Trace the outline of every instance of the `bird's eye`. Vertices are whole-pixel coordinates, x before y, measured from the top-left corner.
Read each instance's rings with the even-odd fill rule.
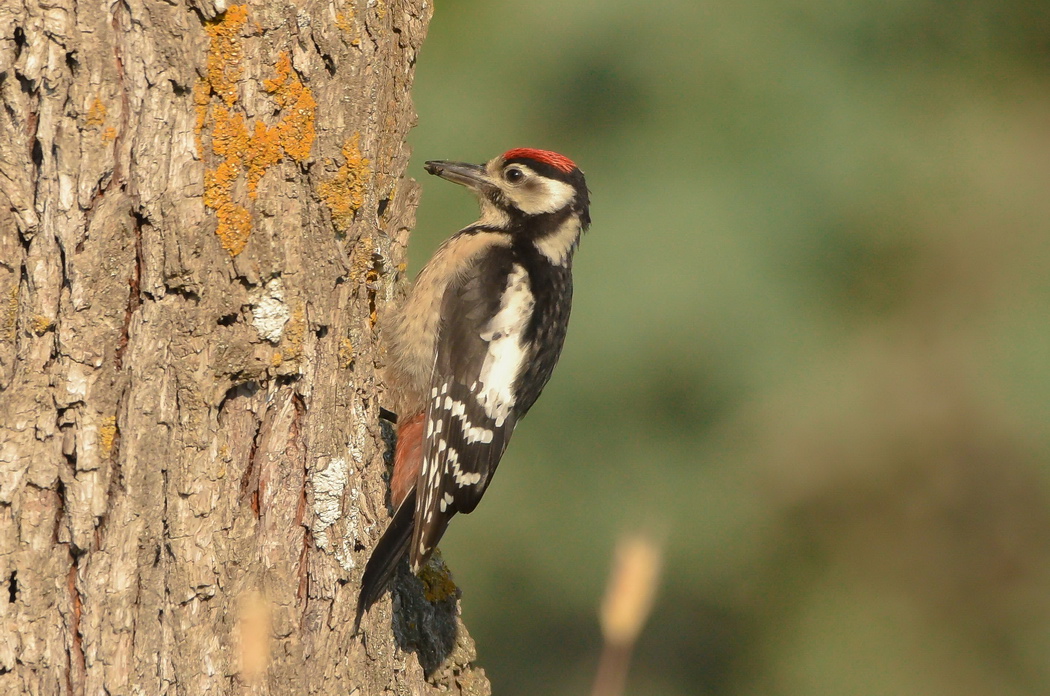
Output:
[[[524,177],[524,172],[517,168],[510,168],[505,171],[504,176],[506,180],[510,183],[517,183],[521,181]]]

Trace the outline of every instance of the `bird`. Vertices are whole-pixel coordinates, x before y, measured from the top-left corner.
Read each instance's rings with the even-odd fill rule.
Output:
[[[482,164],[445,161],[426,161],[426,172],[467,188],[479,199],[480,217],[445,241],[419,273],[403,304],[393,312],[387,334],[387,379],[400,404],[391,488],[392,518],[366,563],[356,610],[355,634],[364,614],[385,592],[402,558],[408,556],[412,573],[417,573],[430,557],[455,514],[473,512],[489,485],[516,426],[534,404],[553,373],[565,341],[573,293],[572,262],[582,235],[590,226],[590,196],[582,170],[566,156],[547,150],[516,147]]]

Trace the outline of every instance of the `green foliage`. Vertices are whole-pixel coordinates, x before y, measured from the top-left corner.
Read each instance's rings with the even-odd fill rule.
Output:
[[[424,158],[482,160],[516,145],[556,149],[581,163],[593,191],[593,226],[577,259],[577,297],[566,353],[551,385],[519,432],[483,505],[456,525],[441,546],[464,591],[464,609],[496,691],[502,694],[584,694],[600,647],[595,614],[616,534],[641,525],[669,530],[666,583],[632,669],[632,694],[1023,694],[1050,691],[1050,470],[1050,268],[1050,5],[1034,2],[691,2],[439,2],[417,75],[416,174]],[[451,230],[470,221],[476,209],[460,189],[428,179],[412,251],[414,269]]]

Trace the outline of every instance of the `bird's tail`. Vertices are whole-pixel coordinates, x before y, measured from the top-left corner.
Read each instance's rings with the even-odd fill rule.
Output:
[[[358,633],[363,614],[384,594],[401,560],[408,550],[414,526],[416,492],[414,488],[399,505],[391,522],[373,551],[364,571],[356,612],[354,633]]]

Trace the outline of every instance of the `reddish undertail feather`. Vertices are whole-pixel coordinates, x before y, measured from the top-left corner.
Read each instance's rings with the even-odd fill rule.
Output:
[[[394,467],[391,479],[391,501],[394,508],[398,508],[407,496],[414,486],[422,465],[423,453],[422,449],[425,412],[420,413],[406,420],[399,426],[396,445]]]
[[[570,159],[561,154],[550,151],[528,148],[517,148],[508,151],[502,156],[505,161],[510,159],[521,158],[529,159],[547,164],[565,173],[570,173],[576,168],[576,164]]]

